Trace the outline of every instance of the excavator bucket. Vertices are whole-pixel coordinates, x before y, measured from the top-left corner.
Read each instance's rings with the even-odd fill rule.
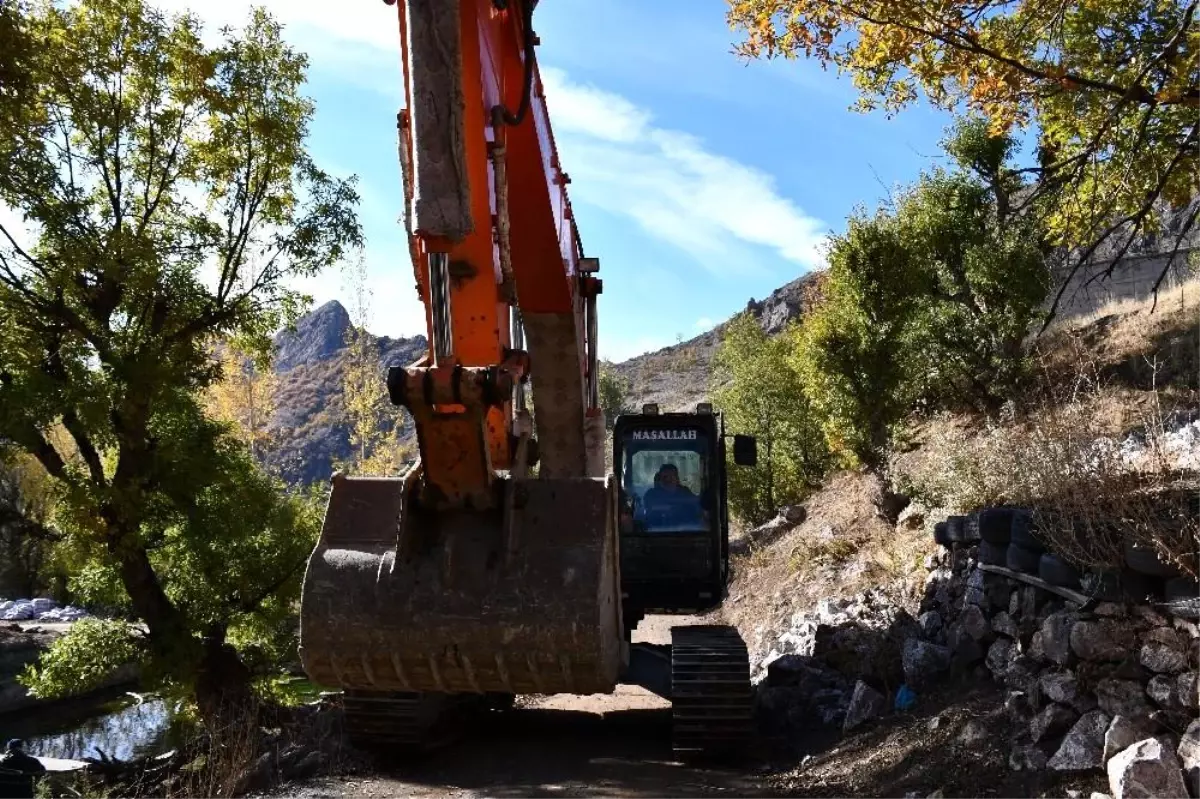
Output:
[[[611,692],[617,683],[621,657],[614,485],[612,478],[500,479],[507,502],[491,511],[442,510],[436,513],[419,507],[413,473],[401,478],[335,476],[320,538],[309,561],[302,592],[300,653],[306,672],[316,683],[349,691],[530,694]]]

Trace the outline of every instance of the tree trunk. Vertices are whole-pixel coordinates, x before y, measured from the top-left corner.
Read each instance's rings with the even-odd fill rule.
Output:
[[[151,646],[157,656],[184,667],[181,678],[192,678],[199,713],[210,733],[215,735],[246,717],[252,707],[251,674],[234,649],[226,642],[224,628],[213,630],[200,641],[193,636],[186,618],[164,592],[144,547],[119,544],[134,538],[110,534],[110,550],[119,560],[122,581],[137,614],[148,626]]]
[[[214,736],[229,734],[236,735],[248,725],[256,724],[258,704],[251,689],[251,673],[232,646],[225,641],[224,629],[208,633],[203,640],[202,651],[195,678],[195,695],[199,712],[209,733]]]

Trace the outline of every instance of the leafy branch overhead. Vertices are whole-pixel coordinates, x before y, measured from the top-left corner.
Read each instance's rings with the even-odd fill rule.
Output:
[[[1196,18],[1199,0],[1091,0],[1087,2],[1006,0],[924,2],[916,0],[729,0],[728,22],[744,36],[737,49],[745,57],[795,57],[802,53],[852,75],[864,110],[881,106],[891,113],[914,102],[920,91],[941,108],[979,111],[991,121],[993,135],[1008,132],[1015,126],[1037,126],[1039,165],[1028,169],[1040,179],[1036,194],[1054,194],[1056,202],[1047,222],[1054,242],[1073,249],[1072,274],[1095,255],[1115,263],[1143,233],[1159,231],[1166,208],[1183,214],[1174,233],[1182,242],[1195,226],[1200,204],[1189,204],[1196,194],[1200,152],[1200,31]]]
[[[168,16],[137,0],[85,0],[70,6],[35,0],[8,18],[0,33],[17,43],[0,66],[21,77],[0,91],[0,199],[23,223],[0,222],[0,435],[36,459],[59,487],[58,521],[74,545],[119,583],[132,611],[148,627],[147,650],[153,659],[174,661],[206,700],[245,680],[245,669],[228,643],[251,614],[277,603],[283,586],[295,587],[311,528],[304,509],[254,468],[245,447],[205,414],[206,391],[222,376],[221,364],[211,356],[213,343],[228,340],[266,367],[271,333],[300,313],[307,299],[288,287],[291,278],[313,274],[362,244],[354,181],[322,172],[305,147],[314,104],[302,93],[307,60],[284,42],[280,26],[262,9],[251,12],[242,30],[224,29],[215,47],[204,44],[196,16]]]

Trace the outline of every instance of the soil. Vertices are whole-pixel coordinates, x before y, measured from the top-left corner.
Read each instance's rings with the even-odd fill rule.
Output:
[[[514,709],[492,716],[464,740],[415,764],[361,759],[338,774],[280,787],[270,795],[290,799],[370,799],[395,796],[430,797],[613,796],[618,797],[703,796],[926,796],[940,790],[943,796],[1065,796],[1068,789],[1106,791],[1104,775],[1033,778],[1007,769],[1010,730],[1002,709],[1004,694],[999,686],[965,682],[947,685],[940,692],[921,696],[912,711],[885,719],[847,737],[839,731],[814,729],[801,740],[762,739],[749,760],[735,765],[703,765],[678,762],[670,750],[669,703],[637,687],[621,686],[611,695],[522,698]],[[638,628],[636,639],[658,642],[668,640],[670,625],[709,621],[694,617],[650,617]],[[984,725],[973,742],[960,740],[971,722]]]

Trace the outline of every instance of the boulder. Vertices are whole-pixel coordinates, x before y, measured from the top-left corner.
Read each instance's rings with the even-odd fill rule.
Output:
[[[1131,642],[1136,640],[1133,627],[1123,620],[1106,619],[1092,621],[1080,621],[1072,626],[1069,638],[1072,651],[1082,659],[1094,661],[1120,661],[1130,653]]]
[[[1187,666],[1187,655],[1183,648],[1177,644],[1172,645],[1153,641],[1142,645],[1140,652],[1139,661],[1142,666],[1158,674],[1177,674],[1184,671]],[[1156,628],[1156,630],[1164,630],[1167,628]]]
[[[924,641],[918,638],[909,638],[904,642],[902,650],[902,667],[907,684],[916,689],[929,685],[937,676],[949,669],[951,657],[950,650],[946,647]]]
[[[1014,644],[1010,639],[999,638],[989,647],[986,657],[986,664],[996,679],[1002,679],[1007,672],[1014,655]]]
[[[1107,763],[1112,757],[1136,743],[1147,738],[1153,737],[1155,725],[1146,717],[1133,718],[1117,714],[1113,718],[1105,735],[1104,744],[1104,759]]]
[[[1096,615],[1101,617],[1116,618],[1125,618],[1128,614],[1126,608],[1122,605],[1111,602],[1101,602],[1095,606],[1092,612]]]
[[[1018,626],[1009,614],[1005,611],[1000,611],[992,618],[991,627],[994,632],[1014,639],[1019,636]]]
[[[1200,675],[1195,671],[1190,671],[1177,676],[1175,685],[1176,699],[1180,707],[1187,708],[1194,713],[1200,710]]]
[[[1071,637],[1072,629],[1076,622],[1076,617],[1071,613],[1063,611],[1052,614],[1045,619],[1040,628],[1042,648],[1046,658],[1061,666],[1069,666],[1072,658]]]
[[[1095,691],[1099,708],[1111,716],[1122,715],[1135,718],[1149,716],[1153,709],[1147,701],[1144,687],[1140,682],[1131,680],[1103,679],[1096,686]]]
[[[1070,708],[1056,703],[1051,703],[1040,712],[1033,720],[1030,725],[1030,736],[1032,741],[1036,743],[1048,738],[1052,738],[1066,732],[1075,722],[1080,715]]]
[[[1058,749],[1048,762],[1048,767],[1058,771],[1080,771],[1103,767],[1104,737],[1112,718],[1103,711],[1094,710],[1082,716],[1069,730]]]
[[[1006,698],[1004,706],[1005,711],[1013,722],[1024,722],[1034,713],[1034,706],[1029,697],[1024,691],[1011,691]]]
[[[1054,702],[1070,706],[1080,713],[1085,713],[1095,708],[1096,704],[1095,699],[1081,689],[1075,676],[1069,672],[1046,672],[1039,677],[1039,685],[1042,692],[1047,698]]]
[[[1176,682],[1171,676],[1159,674],[1153,677],[1146,686],[1146,694],[1161,708],[1165,710],[1176,710],[1180,709],[1176,703],[1177,699]]]
[[[887,710],[887,700],[885,696],[860,680],[856,682],[845,715],[843,726],[843,731],[848,732],[882,715]]]
[[[1155,738],[1148,738],[1132,745],[1108,760],[1107,769],[1110,789],[1115,799],[1164,799],[1187,796],[1187,790],[1182,777],[1180,762],[1175,753],[1161,741]]]
[[[934,640],[943,628],[943,620],[941,615],[937,611],[931,610],[920,614],[917,621],[920,626],[922,631],[928,639]]]
[[[779,509],[778,515],[782,517],[791,525],[798,525],[804,522],[807,516],[806,509],[800,505],[785,505]]]
[[[1182,737],[1176,753],[1181,763],[1184,778],[1192,797],[1200,797],[1200,720],[1193,720]]]
[[[965,606],[958,622],[962,629],[975,640],[981,642],[990,637],[991,627],[986,617],[978,605],[971,604]]]

